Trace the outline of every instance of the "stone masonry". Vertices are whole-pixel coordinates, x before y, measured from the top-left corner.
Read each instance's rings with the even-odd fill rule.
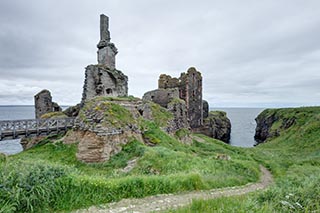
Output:
[[[164,107],[167,107],[167,104],[174,98],[179,98],[185,101],[187,113],[187,117],[191,128],[195,128],[199,127],[203,125],[203,111],[202,88],[202,77],[200,72],[193,67],[190,67],[186,73],[181,74],[180,78],[174,78],[169,75],[161,74],[158,81],[158,89],[145,93],[143,99],[149,100],[159,104]],[[178,90],[178,97],[171,91],[176,91],[174,90]]]
[[[192,67],[188,69],[187,73],[182,73],[180,77],[180,98],[184,100],[186,103],[188,116],[191,128],[195,128],[200,126],[203,124],[203,120],[202,91],[202,78],[201,73],[197,71],[194,67]]]
[[[111,39],[109,29],[109,19],[106,15],[102,14],[100,16],[100,40],[98,44],[97,43],[98,50],[97,55],[98,53],[98,64],[104,65],[110,69],[115,69],[115,57],[118,52],[118,51],[114,44],[110,42]]]
[[[128,94],[128,80],[127,76],[120,71],[116,69],[115,62],[115,57],[118,51],[114,44],[110,42],[109,22],[109,18],[102,14],[100,17],[100,40],[97,46],[98,48],[98,65],[90,65],[86,67],[85,74],[85,80],[83,89],[82,100],[82,106],[84,102],[98,96],[110,97],[127,96]]]
[[[52,112],[62,111],[61,107],[56,103],[52,101],[52,97],[50,91],[49,91],[45,89],[43,90],[34,96],[35,104],[35,115],[36,119],[42,118],[41,117],[42,115],[47,113]]]

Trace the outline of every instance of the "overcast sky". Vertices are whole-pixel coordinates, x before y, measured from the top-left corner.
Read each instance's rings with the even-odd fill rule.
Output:
[[[45,88],[50,90],[55,101],[63,105],[72,105],[80,102],[84,78],[84,68],[90,64],[96,64],[96,45],[99,40],[99,15],[104,12],[110,19],[111,40],[119,50],[116,60],[117,68],[125,73],[129,79],[129,94],[140,97],[147,91],[157,88],[158,77],[162,72],[177,77],[191,66],[196,67],[202,74],[204,83],[203,88],[204,99],[208,100],[211,107],[274,107],[320,105],[320,0],[314,0],[251,0],[219,0],[190,1],[186,0],[99,0],[93,1],[83,0],[0,0],[0,105],[23,104],[33,104],[33,95]]]

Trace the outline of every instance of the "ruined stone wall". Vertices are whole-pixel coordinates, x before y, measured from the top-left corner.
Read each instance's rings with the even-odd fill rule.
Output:
[[[177,78],[173,78],[169,75],[163,74],[161,74],[158,81],[158,88],[161,89],[174,88],[178,88],[180,84],[180,80]]]
[[[150,91],[144,94],[143,99],[143,100],[150,101],[156,103],[165,108],[167,108],[169,102],[170,102],[175,98],[179,98],[179,92],[178,88],[164,89],[161,88],[156,90]]]
[[[85,81],[83,89],[82,102],[86,101],[98,96],[111,97],[124,96],[128,96],[128,78],[121,71],[117,70],[111,70],[107,67],[102,65],[90,65],[86,67],[85,76]]]
[[[196,69],[192,67],[188,69],[187,73],[182,73],[180,77],[180,86],[179,90],[180,94],[180,98],[184,100],[186,103],[188,115],[188,117],[190,124],[191,128],[195,128],[201,126],[203,123],[203,112],[202,91],[202,78],[201,73],[196,70]]]
[[[34,96],[35,104],[35,115],[36,119],[42,118],[41,117],[41,116],[47,113],[52,112],[62,111],[61,107],[56,103],[52,101],[52,97],[50,91],[46,90],[43,90]]]

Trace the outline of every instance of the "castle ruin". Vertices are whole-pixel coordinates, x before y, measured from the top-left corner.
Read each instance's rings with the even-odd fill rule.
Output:
[[[203,105],[202,94],[202,77],[200,72],[193,67],[190,67],[186,73],[181,73],[179,78],[172,77],[169,75],[164,74],[160,75],[158,82],[158,89],[145,93],[143,99],[152,101],[159,104],[167,109],[168,102],[169,103],[175,98],[181,99],[185,101],[186,108],[187,112],[187,117],[191,128],[196,128],[202,126],[204,117],[203,111],[204,111]],[[207,116],[207,112],[205,115]]]
[[[35,104],[35,115],[36,119],[40,119],[42,115],[52,112],[57,112],[62,111],[62,108],[56,103],[52,101],[52,97],[50,91],[45,89],[41,91],[34,96]]]
[[[118,51],[114,44],[110,42],[111,39],[109,29],[109,18],[102,13],[100,16],[100,40],[96,47],[98,48],[97,55],[98,65],[90,65],[86,67],[85,74],[85,80],[83,89],[82,100],[82,104],[86,101],[98,96],[111,97],[124,96],[128,96],[128,77],[120,71],[116,69],[116,62],[115,57]]]

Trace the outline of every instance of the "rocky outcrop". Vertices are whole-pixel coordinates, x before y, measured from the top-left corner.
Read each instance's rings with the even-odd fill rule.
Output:
[[[132,112],[125,107],[138,104],[134,101],[117,101],[119,102],[108,101],[101,99],[96,99],[86,103],[86,104],[81,110],[77,119],[77,124],[73,131],[68,133],[65,139],[65,143],[78,142],[78,147],[77,158],[81,161],[89,163],[96,162],[103,162],[108,160],[113,155],[121,151],[121,147],[135,138],[141,140],[141,132],[139,128],[138,122],[135,118],[135,114],[139,112]]]
[[[99,97],[87,102],[81,110],[76,120],[76,125],[74,129],[67,134],[64,140],[64,143],[78,143],[77,159],[83,162],[91,163],[96,162],[103,162],[109,160],[111,156],[121,151],[123,145],[124,145],[135,139],[143,142],[143,135],[146,130],[142,127],[144,119],[149,119],[157,125],[168,131],[172,131],[176,127],[171,126],[173,117],[171,113],[157,104],[150,102],[145,102],[139,99],[133,98],[107,98]]]
[[[266,141],[267,139],[272,138],[279,136],[281,131],[289,128],[293,125],[294,125],[296,121],[296,117],[294,116],[288,117],[280,111],[282,110],[280,109],[267,109],[260,113],[256,119],[255,118],[257,124],[254,137],[257,143],[262,143]]]
[[[204,121],[204,125],[201,127],[192,130],[196,133],[200,133],[216,139],[221,140],[227,143],[229,142],[231,133],[231,123],[229,119],[227,117],[226,113],[221,111],[211,111],[208,116]]]
[[[77,105],[69,107],[62,112],[69,117],[77,117],[81,108],[81,104],[77,104]]]
[[[209,103],[205,100],[202,101],[203,109],[203,119],[207,118],[209,115]]]
[[[34,96],[35,106],[35,115],[36,119],[42,118],[41,117],[41,116],[47,113],[54,112],[58,112],[62,111],[62,108],[56,103],[52,101],[52,97],[50,91],[45,89],[43,90]]]

